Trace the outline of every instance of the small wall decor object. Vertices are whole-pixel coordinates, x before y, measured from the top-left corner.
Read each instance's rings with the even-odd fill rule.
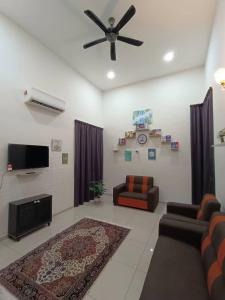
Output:
[[[145,110],[134,111],[133,114],[133,125],[137,125],[150,124],[152,123],[152,111],[149,109],[147,109]]]
[[[125,150],[124,155],[125,157],[125,161],[132,161],[132,151],[130,150]]]
[[[136,137],[136,132],[134,131],[129,131],[125,132],[125,138],[128,139],[132,139]]]
[[[214,78],[217,84],[221,85],[222,89],[225,90],[225,68],[219,68],[216,72],[215,71]]]
[[[149,128],[148,124],[138,124],[140,125],[136,125],[136,131],[144,131],[149,130]]]
[[[178,151],[179,149],[179,142],[171,142],[171,150],[174,151]]]
[[[62,164],[67,165],[68,163],[68,153],[62,153]]]
[[[118,145],[122,146],[125,145],[126,145],[126,139],[124,138],[119,138]]]
[[[170,135],[165,135],[167,136],[163,136],[161,139],[161,142],[164,143],[171,143],[172,139],[172,136]]]
[[[160,129],[152,129],[151,131],[150,129],[149,136],[152,137],[161,137],[162,133],[162,130]]]
[[[114,153],[115,152],[119,152],[119,149],[117,145],[112,147],[114,148],[112,149]]]
[[[156,160],[156,149],[154,148],[149,148],[148,151],[148,160]]]
[[[220,130],[218,134],[218,136],[220,140],[221,143],[225,143],[225,128],[221,130]]]
[[[52,139],[51,142],[51,150],[55,152],[61,152],[62,150],[62,140],[54,139]]]
[[[147,137],[148,136],[144,134],[140,134],[137,139],[138,143],[142,145],[146,144],[148,139]]]

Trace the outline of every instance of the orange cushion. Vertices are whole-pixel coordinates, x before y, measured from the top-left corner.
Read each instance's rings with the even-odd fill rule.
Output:
[[[208,203],[209,202],[214,200],[217,201],[216,196],[212,194],[205,194],[202,200],[199,211],[198,210],[197,219],[199,220],[203,220],[204,216],[204,209],[205,207]]]

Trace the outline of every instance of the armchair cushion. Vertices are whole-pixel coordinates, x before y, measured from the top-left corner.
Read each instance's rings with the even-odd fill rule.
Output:
[[[130,175],[126,176],[126,181],[127,189],[129,192],[146,193],[147,193],[148,190],[153,187],[153,177],[141,176],[135,176]]]
[[[115,187],[113,190],[113,200],[115,205],[121,205],[131,207],[153,211],[157,205],[159,200],[159,188],[154,186],[153,185],[153,178],[145,176],[133,176],[129,175],[131,176],[126,176],[126,183]]]

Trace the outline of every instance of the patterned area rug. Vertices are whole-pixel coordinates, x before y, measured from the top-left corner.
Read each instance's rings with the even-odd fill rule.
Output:
[[[0,271],[0,283],[19,299],[46,300],[73,300],[81,300],[85,294],[121,243],[129,233],[129,229],[91,219],[85,218],[43,244],[6,268]]]

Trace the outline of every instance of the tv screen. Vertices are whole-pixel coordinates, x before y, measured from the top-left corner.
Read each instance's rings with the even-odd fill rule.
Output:
[[[9,144],[8,147],[8,169],[13,170],[29,169],[34,168],[40,168],[49,167],[49,147],[47,146],[26,145],[14,144]]]

